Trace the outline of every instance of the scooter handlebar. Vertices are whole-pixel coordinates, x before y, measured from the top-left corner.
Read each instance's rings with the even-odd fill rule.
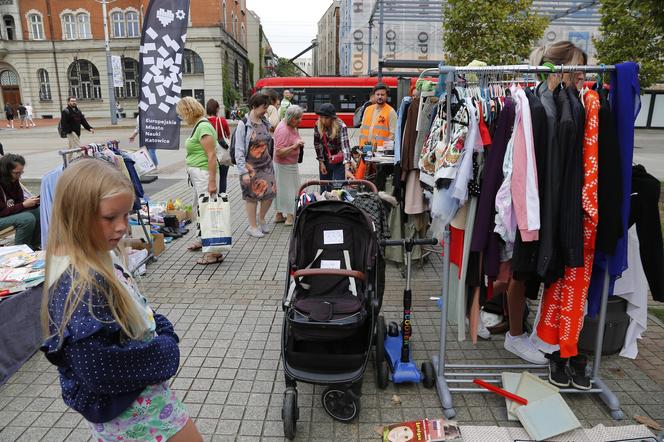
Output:
[[[386,246],[403,246],[405,247],[419,245],[437,245],[439,241],[435,238],[412,238],[408,239],[404,239],[394,240],[390,239],[386,240],[381,240],[379,245]]]

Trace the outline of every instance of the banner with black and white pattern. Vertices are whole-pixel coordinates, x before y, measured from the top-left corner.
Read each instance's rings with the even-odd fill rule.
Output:
[[[178,150],[180,121],[176,113],[176,105],[180,99],[181,90],[183,53],[187,35],[189,0],[152,0],[149,4],[145,15],[140,50],[140,96],[139,105],[140,137],[141,145],[149,148]]]

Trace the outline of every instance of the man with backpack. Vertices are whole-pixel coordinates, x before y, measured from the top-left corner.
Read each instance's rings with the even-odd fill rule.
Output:
[[[18,110],[19,117],[20,123],[20,127],[23,128],[25,122],[25,127],[27,128],[29,127],[27,123],[27,108],[22,104],[24,103],[20,102],[17,110]]]
[[[69,96],[67,103],[67,107],[61,112],[61,120],[58,129],[62,138],[67,138],[68,142],[70,148],[80,147],[81,143],[80,141],[81,127],[82,126],[91,133],[94,133],[94,129],[88,123],[84,115],[77,106],[77,99],[73,96]]]

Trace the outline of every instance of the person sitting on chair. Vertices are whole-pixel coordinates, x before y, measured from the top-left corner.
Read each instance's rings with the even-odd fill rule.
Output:
[[[16,231],[15,240],[16,245],[26,244],[34,249],[40,248],[41,244],[40,235],[40,221],[39,196],[33,197],[23,187],[20,182],[20,178],[24,172],[25,160],[21,155],[7,154],[0,159],[0,231],[9,227],[14,227]]]

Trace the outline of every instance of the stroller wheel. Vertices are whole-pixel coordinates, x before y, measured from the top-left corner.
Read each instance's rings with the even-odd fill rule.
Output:
[[[423,377],[422,381],[424,386],[427,388],[431,388],[435,385],[436,377],[434,367],[431,362],[427,361],[427,362],[422,363],[421,369]]]
[[[375,356],[376,384],[379,389],[386,389],[389,378],[387,363],[385,359],[385,340],[386,332],[385,321],[382,315],[378,317],[376,332],[376,351]]]
[[[324,392],[322,396],[322,404],[326,412],[333,418],[342,422],[350,422],[359,414],[360,408],[359,399],[349,390],[345,391],[333,386],[329,386]]]
[[[399,328],[396,322],[395,321],[391,321],[388,326],[388,335],[392,337],[394,337],[399,336],[400,332],[399,333]]]
[[[297,391],[293,388],[287,388],[284,395],[282,410],[282,419],[284,427],[284,436],[290,440],[294,439],[296,434],[296,423],[299,417],[299,410],[297,404]]]

